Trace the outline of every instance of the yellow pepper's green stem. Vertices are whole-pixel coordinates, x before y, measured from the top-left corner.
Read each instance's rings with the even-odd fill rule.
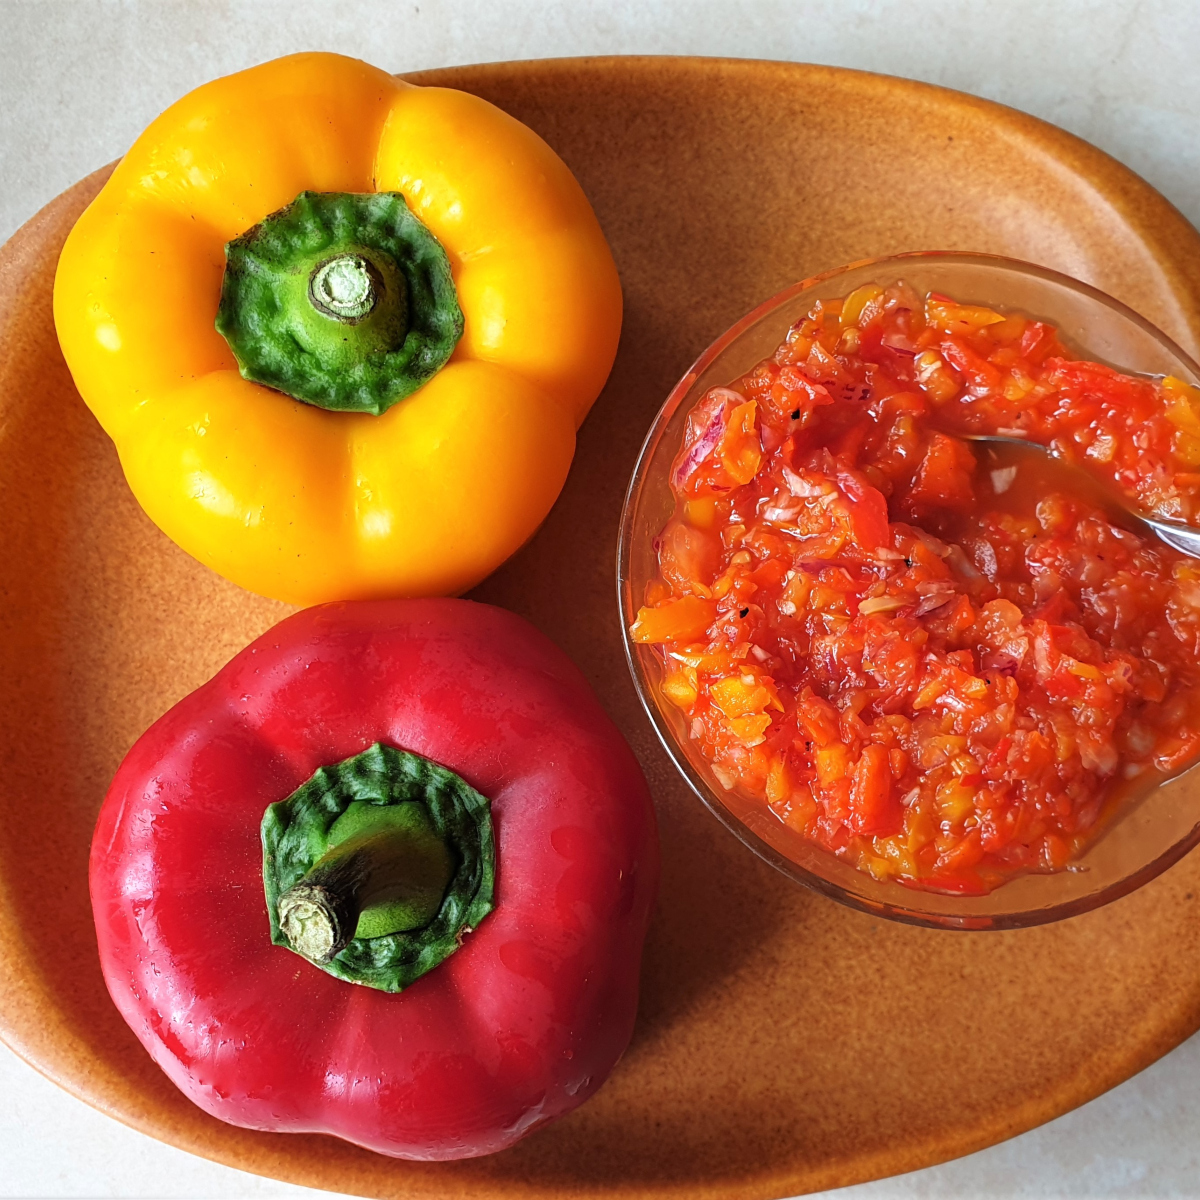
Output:
[[[375,306],[382,290],[382,281],[368,260],[359,255],[348,254],[334,257],[316,267],[310,276],[308,293],[310,301],[321,313],[333,319],[349,324],[357,323],[369,314]]]
[[[448,258],[438,241],[408,207],[401,193],[306,193],[226,245],[226,265],[216,327],[230,345],[244,377],[325,409],[380,414],[421,386],[448,361],[463,331],[463,319]]]

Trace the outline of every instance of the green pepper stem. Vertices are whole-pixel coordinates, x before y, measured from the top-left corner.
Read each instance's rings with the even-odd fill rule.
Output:
[[[308,292],[309,300],[318,311],[330,318],[346,324],[354,324],[366,317],[375,307],[383,287],[379,274],[368,260],[358,254],[343,254],[330,259],[314,268],[310,276]]]
[[[226,266],[214,325],[232,350],[243,378],[328,410],[380,414],[422,386],[449,359],[464,329],[449,257],[435,237],[411,211],[401,193],[304,193],[226,245]]]
[[[317,964],[327,964],[357,936],[370,935],[423,925],[436,913],[454,869],[450,855],[440,841],[416,838],[406,828],[385,826],[366,830],[331,847],[302,878],[278,899],[278,917],[281,929],[294,950]]]
[[[350,903],[338,890],[302,881],[283,895],[279,902],[280,927],[294,950],[319,965],[331,961],[352,939],[358,916],[351,896]]]
[[[346,759],[320,767],[288,797],[267,806],[262,818],[263,884],[272,944],[306,957],[333,977],[389,993],[400,992],[460,949],[464,934],[484,920],[494,907],[496,848],[488,800],[452,771],[420,755],[378,743]],[[386,829],[396,835],[390,840],[381,837]]]

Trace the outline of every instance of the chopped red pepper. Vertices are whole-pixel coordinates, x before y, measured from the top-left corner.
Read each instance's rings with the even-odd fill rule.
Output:
[[[915,476],[908,490],[908,498],[915,507],[931,506],[940,507],[971,505],[975,499],[972,478],[977,465],[974,456],[964,443],[955,438],[935,432],[931,436]]]
[[[775,354],[728,387],[713,389],[692,414],[673,478],[678,505],[660,540],[661,577],[651,583],[633,635],[663,649],[665,695],[687,715],[689,732],[722,780],[760,799],[788,828],[880,877],[948,891],[983,892],[1024,871],[1059,870],[1084,847],[1124,792],[1182,767],[1200,755],[1200,564],[1112,523],[1099,507],[1063,494],[1054,463],[974,449],[959,433],[992,433],[1051,445],[1159,516],[1200,522],[1200,390],[1179,380],[1139,378],[1068,356],[1052,325],[896,285],[866,285],[841,301],[823,301],[793,327]]]

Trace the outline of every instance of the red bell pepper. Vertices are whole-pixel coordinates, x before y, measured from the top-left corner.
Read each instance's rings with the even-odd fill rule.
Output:
[[[126,1021],[170,1078],[205,1111],[234,1124],[265,1130],[330,1133],[385,1154],[427,1160],[497,1152],[582,1102],[600,1086],[629,1042],[635,1014],[640,953],[658,878],[657,834],[645,781],[630,750],[573,664],[539,632],[509,612],[461,600],[336,603],[303,611],[278,624],[152,726],[121,764],[102,809],[91,852],[91,890],[104,978]]]

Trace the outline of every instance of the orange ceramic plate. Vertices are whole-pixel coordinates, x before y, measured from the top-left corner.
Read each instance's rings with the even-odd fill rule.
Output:
[[[981,100],[914,83],[822,67],[749,62],[620,58],[472,66],[417,77],[481,93],[539,130],[577,173],[611,241],[626,290],[625,334],[613,378],[585,425],[567,488],[536,540],[475,593],[527,615],[574,656],[640,753],[659,803],[664,855],[663,892],[647,949],[640,1022],[631,1050],[596,1099],[504,1155],[460,1164],[400,1164],[331,1139],[257,1133],[216,1123],[177,1094],[120,1020],[101,984],[86,891],[87,850],[96,809],[119,760],[142,728],[287,610],[232,587],[183,555],[144,518],[124,486],[114,451],[76,395],[55,343],[49,297],[56,256],[71,222],[102,183],[102,172],[65,193],[17,234],[0,255],[0,539],[5,551],[0,616],[0,1035],[21,1055],[83,1100],[154,1137],[236,1167],[310,1186],[380,1197],[591,1196],[775,1197],[905,1171],[979,1148],[1067,1111],[1142,1068],[1200,1027],[1200,858],[1193,854],[1140,892],[1084,917],[1016,933],[946,933],[885,923],[810,894],[755,858],[702,809],[665,757],[640,709],[622,659],[612,576],[620,500],[642,438],[663,398],[697,353],[744,312],[793,281],[855,259],[910,249],[976,249],[1033,260],[1080,277],[1130,304],[1195,354],[1200,336],[1200,238],[1158,194],[1113,160],[1053,127]]]

